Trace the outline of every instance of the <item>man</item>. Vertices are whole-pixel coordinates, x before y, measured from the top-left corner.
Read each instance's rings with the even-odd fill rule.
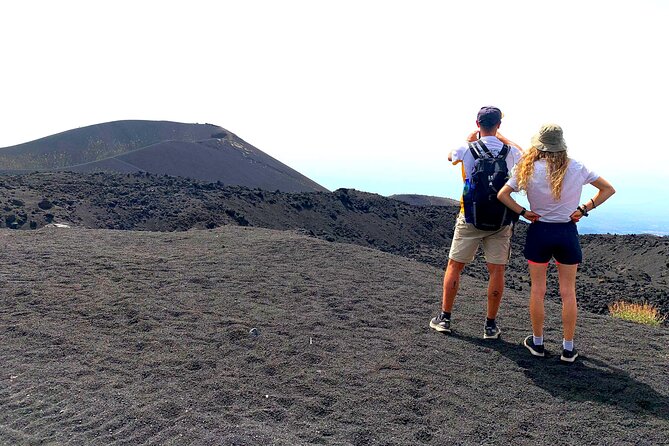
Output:
[[[463,196],[461,211],[457,218],[443,283],[442,312],[430,320],[430,326],[438,332],[451,333],[451,313],[459,286],[461,272],[467,264],[473,260],[480,244],[483,248],[489,273],[487,312],[484,328],[484,339],[497,339],[501,332],[495,321],[503,294],[505,267],[509,259],[512,230],[512,224],[504,225],[501,229],[489,231],[477,229],[473,224],[471,213],[465,205]],[[468,141],[474,143],[477,139],[485,145],[494,156],[498,156],[505,143],[509,148],[506,157],[506,163],[509,173],[523,154],[518,146],[498,133],[503,115],[499,108],[490,106],[480,108],[476,122],[479,130],[469,136]],[[455,164],[461,163],[463,178],[467,189],[475,163],[475,158],[468,144],[449,153],[448,160]]]

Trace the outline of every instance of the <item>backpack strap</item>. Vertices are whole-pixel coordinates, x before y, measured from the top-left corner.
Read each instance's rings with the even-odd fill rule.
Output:
[[[485,154],[489,157],[494,158],[493,154],[491,152],[483,142],[481,139],[480,139],[475,142],[481,147],[481,148]]]
[[[468,145],[471,152],[475,160],[486,156],[490,158],[505,159],[510,149],[509,145],[503,144],[502,148],[496,157],[492,153],[483,142],[483,141],[479,139],[475,142],[470,142]]]
[[[505,159],[510,149],[509,145],[503,144],[503,146],[496,158],[499,159]]]
[[[486,157],[493,158],[495,157],[493,155],[483,142],[480,138],[479,140],[469,143],[469,147],[475,160]]]
[[[474,142],[470,142],[468,145],[469,147],[470,152],[471,152],[474,159],[475,160],[477,160],[482,157],[482,155],[477,146]]]

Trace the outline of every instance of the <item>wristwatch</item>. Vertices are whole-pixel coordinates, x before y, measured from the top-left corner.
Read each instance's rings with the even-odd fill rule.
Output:
[[[523,207],[519,214],[520,216],[524,216],[527,211],[524,207]]]

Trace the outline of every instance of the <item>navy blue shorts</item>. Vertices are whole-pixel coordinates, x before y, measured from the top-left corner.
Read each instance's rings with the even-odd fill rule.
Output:
[[[549,223],[537,221],[531,224],[528,229],[524,252],[525,258],[531,262],[538,263],[548,263],[553,257],[558,263],[570,265],[582,263],[582,253],[579,240],[577,228],[575,222],[559,223]]]

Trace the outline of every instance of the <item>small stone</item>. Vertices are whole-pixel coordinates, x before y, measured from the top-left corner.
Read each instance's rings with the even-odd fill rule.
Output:
[[[52,208],[53,206],[52,202],[51,202],[45,198],[44,198],[38,203],[38,207],[43,210],[47,210]]]
[[[249,330],[250,335],[254,336],[258,336],[260,334],[260,330],[259,329],[254,327]]]

